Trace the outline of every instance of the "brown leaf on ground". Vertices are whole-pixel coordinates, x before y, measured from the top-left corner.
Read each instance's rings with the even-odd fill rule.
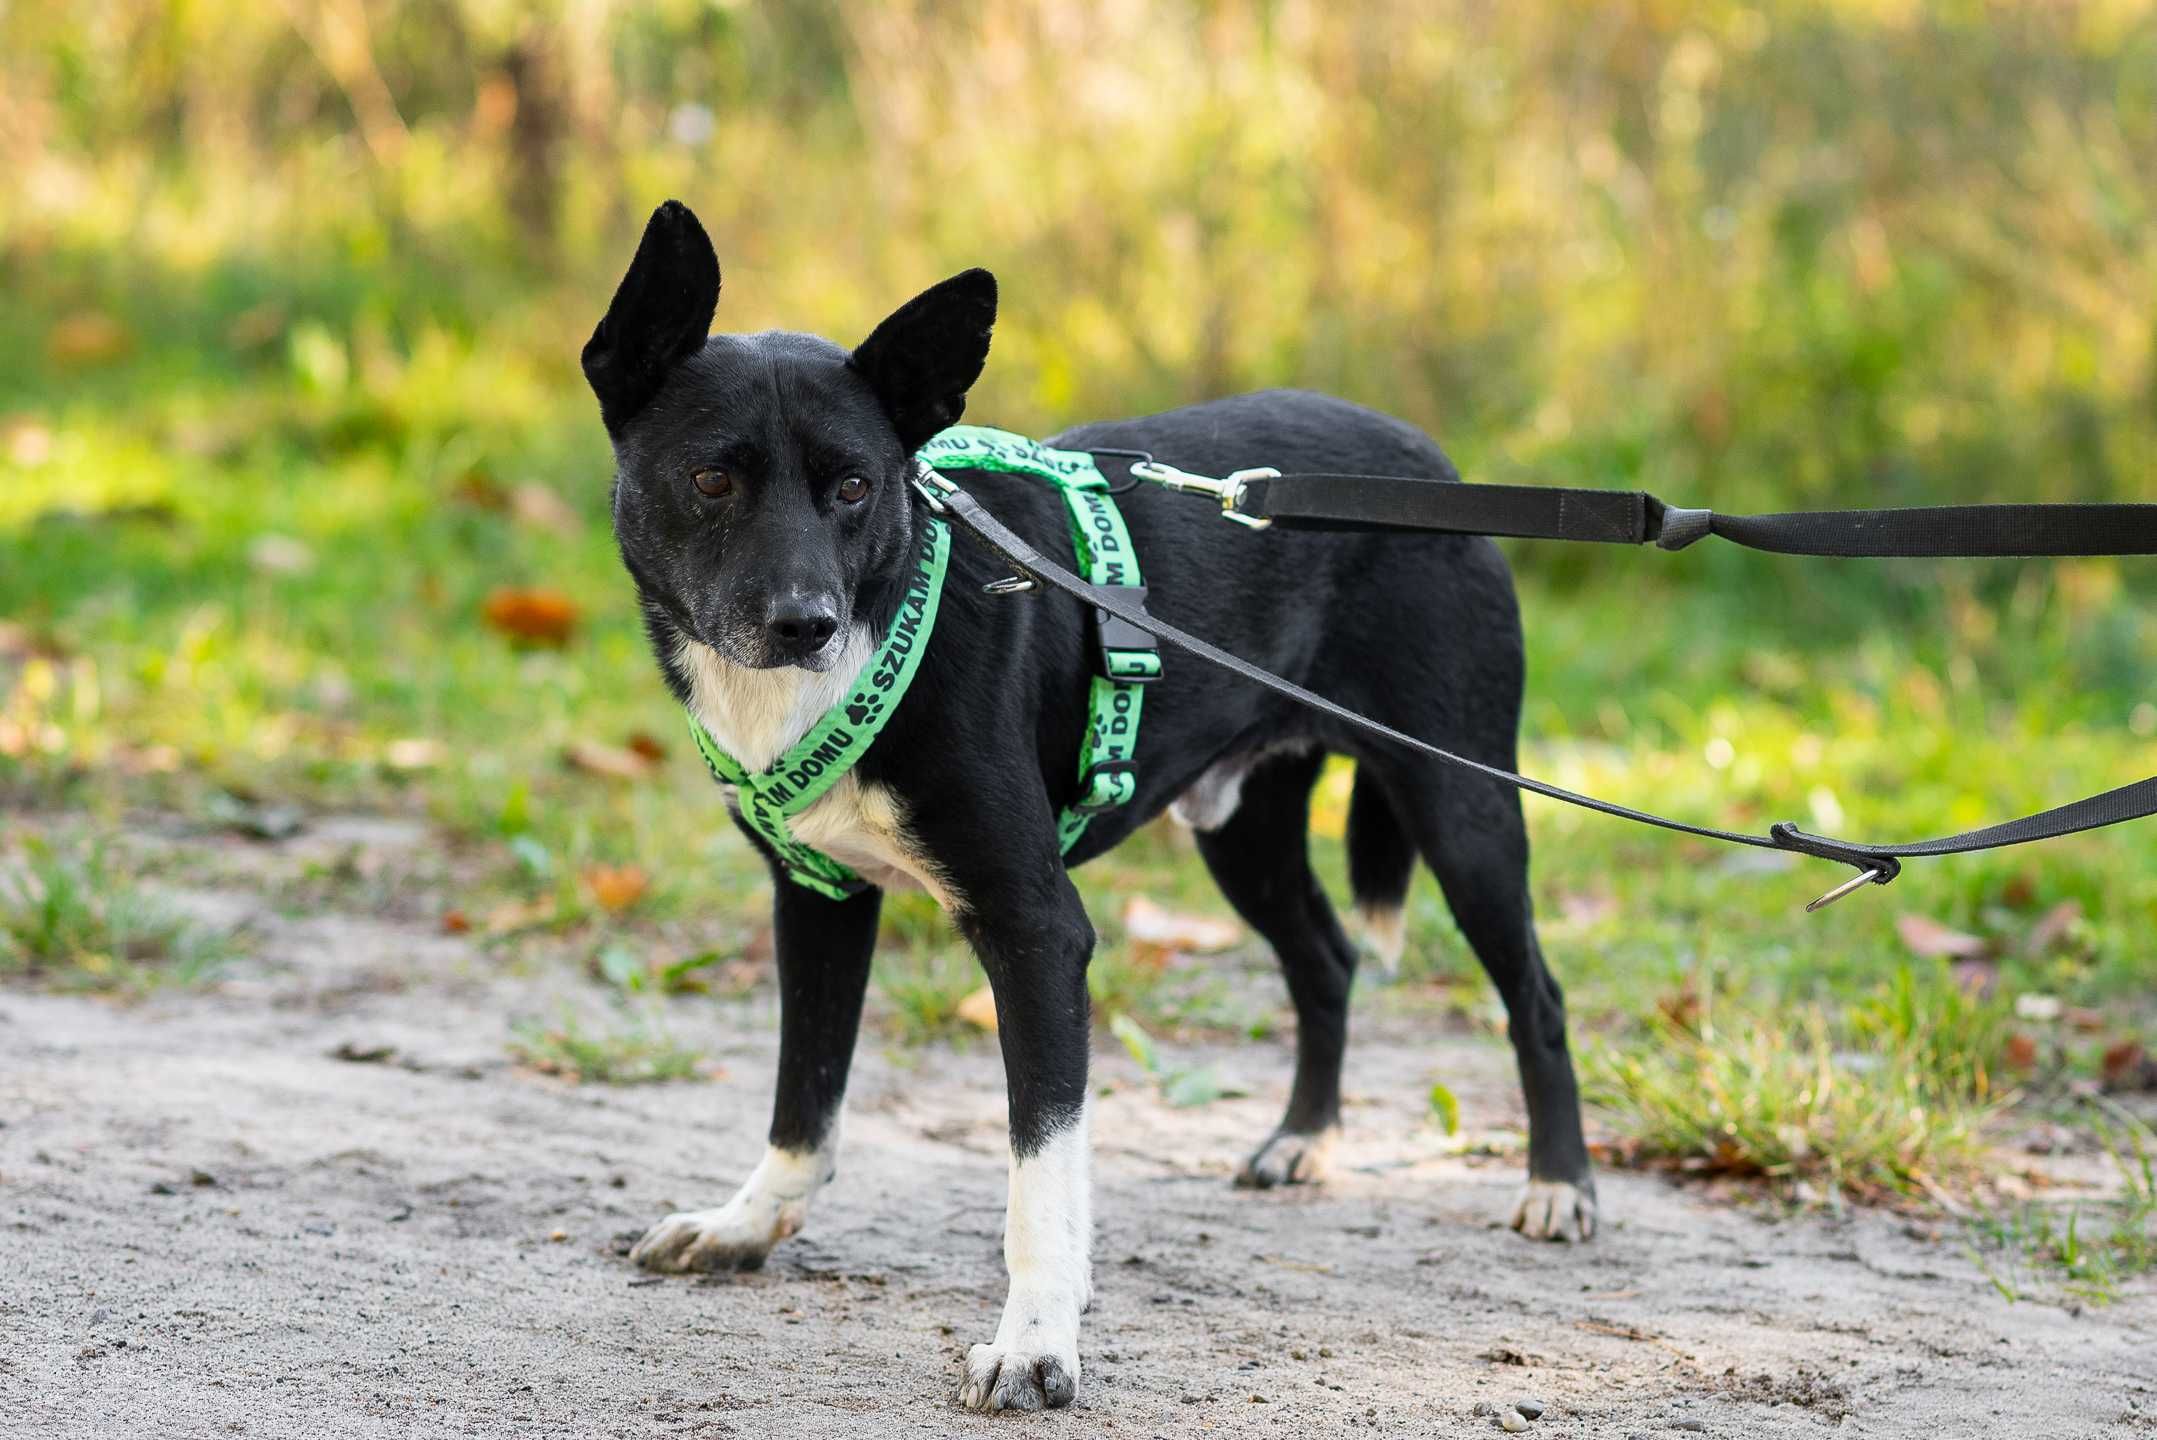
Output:
[[[1699,991],[1692,984],[1688,983],[1658,998],[1656,1002],[1656,1010],[1676,1028],[1691,1033],[1697,1033],[1703,1003]]]
[[[2000,894],[2001,903],[2015,909],[2025,909],[2036,902],[2036,881],[2029,871],[2017,871],[2003,883]]]
[[[2038,1060],[2039,1048],[2035,1039],[2025,1032],[2016,1031],[2008,1035],[2004,1048],[2004,1062],[2010,1070],[2027,1071],[2034,1069]]]
[[[1992,941],[1954,929],[1928,917],[1912,913],[1897,916],[1896,927],[1904,942],[1914,954],[1922,957],[1972,959],[1988,955],[1993,950]]]
[[[554,491],[541,484],[529,482],[518,486],[511,494],[509,507],[512,518],[521,525],[564,535],[573,535],[582,528],[582,517]]]
[[[2028,931],[2025,941],[2026,952],[2033,955],[2042,955],[2056,949],[2071,935],[2084,914],[2079,900],[2066,900],[2048,909]]]
[[[668,753],[666,747],[655,737],[644,731],[631,732],[624,742],[626,748],[655,765],[663,761]]]
[[[634,865],[596,865],[584,869],[583,878],[598,905],[609,912],[620,912],[634,905],[650,891],[650,877],[642,868]]]
[[[2157,1062],[2153,1062],[2140,1042],[2130,1039],[2110,1046],[2103,1052],[2101,1072],[2105,1089],[2113,1091],[2136,1091],[2157,1088]]]
[[[133,347],[133,336],[119,320],[102,311],[85,310],[72,313],[55,322],[46,335],[46,356],[58,368],[73,368],[107,363],[125,357]]]
[[[1127,938],[1135,944],[1165,950],[1207,953],[1228,949],[1241,941],[1244,932],[1240,924],[1230,919],[1181,914],[1170,910],[1143,896],[1132,896],[1123,909],[1122,922]]]
[[[491,936],[501,936],[550,924],[556,917],[558,907],[554,896],[546,895],[530,901],[510,902],[497,907],[488,914],[484,923],[485,932]]]
[[[998,1028],[998,1017],[994,997],[991,988],[985,985],[964,997],[955,1007],[954,1014],[960,1019],[990,1033],[995,1033]]]
[[[489,625],[512,639],[523,643],[556,647],[565,645],[573,634],[581,615],[576,603],[561,592],[542,588],[502,587],[492,592],[485,601],[484,616]]]
[[[444,912],[441,921],[442,930],[445,934],[456,935],[468,933],[472,927],[471,921],[465,911],[454,908]]]
[[[646,778],[652,771],[654,761],[633,748],[613,746],[598,742],[579,740],[566,747],[563,754],[564,763],[574,769],[611,779],[632,782]]]

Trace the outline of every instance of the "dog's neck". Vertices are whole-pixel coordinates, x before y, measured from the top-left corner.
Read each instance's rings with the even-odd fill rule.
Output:
[[[876,639],[866,624],[852,625],[831,666],[819,673],[792,666],[756,670],[733,663],[702,642],[682,637],[674,659],[687,684],[689,709],[721,748],[749,771],[762,771],[799,741],[828,710],[845,699],[876,650]]]

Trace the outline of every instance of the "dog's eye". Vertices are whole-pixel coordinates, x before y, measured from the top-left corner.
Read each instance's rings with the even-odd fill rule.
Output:
[[[850,504],[857,504],[866,498],[870,489],[869,481],[859,476],[849,476],[839,481],[835,494],[840,501]]]
[[[723,469],[708,468],[697,470],[691,477],[694,484],[701,493],[710,497],[721,497],[730,493],[733,487],[732,476]]]

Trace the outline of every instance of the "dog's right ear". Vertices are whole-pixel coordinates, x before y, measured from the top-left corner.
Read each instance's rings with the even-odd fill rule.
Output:
[[[603,421],[612,435],[648,403],[674,366],[701,348],[709,334],[721,286],[719,264],[707,234],[691,211],[678,201],[668,200],[651,215],[633,260],[604,317],[582,351],[582,369],[600,404]]]

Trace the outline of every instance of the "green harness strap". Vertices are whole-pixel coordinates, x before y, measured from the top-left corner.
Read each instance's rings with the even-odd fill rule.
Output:
[[[1090,452],[1052,449],[1019,435],[986,427],[956,426],[942,432],[923,445],[918,458],[935,470],[997,470],[1034,476],[1056,487],[1067,505],[1079,568],[1092,584],[1137,587],[1143,600],[1143,579],[1128,529]],[[1133,630],[1127,638],[1145,641],[1144,647],[1121,648],[1101,643],[1102,670],[1090,685],[1088,727],[1079,763],[1080,794],[1058,819],[1059,846],[1066,854],[1084,833],[1093,815],[1128,802],[1136,792],[1135,753],[1142,707],[1142,685],[1160,676],[1162,663],[1150,637]]]
[[[815,802],[865,753],[910,685],[934,627],[950,553],[950,531],[947,523],[930,516],[922,532],[915,573],[886,637],[845,700],[826,712],[801,740],[765,769],[752,773],[723,751],[692,713],[687,718],[694,740],[716,779],[734,788],[740,813],[773,850],[791,880],[830,898],[844,899],[866,885],[852,869],[794,838],[785,822]]]
[[[914,678],[936,620],[950,552],[950,526],[933,515],[926,520],[914,575],[892,626],[846,700],[827,711],[799,742],[762,771],[750,772],[722,749],[693,714],[686,716],[694,741],[716,780],[734,789],[741,816],[773,850],[789,879],[832,899],[844,899],[866,884],[852,869],[794,838],[786,822],[813,804],[866,752]],[[1034,476],[1055,486],[1066,502],[1079,565],[1092,584],[1143,588],[1135,547],[1103,477],[1089,452],[1051,449],[1014,433],[961,425],[934,436],[919,452],[920,461],[936,469],[998,470]],[[1080,795],[1058,818],[1059,847],[1068,853],[1094,815],[1130,801],[1136,792],[1135,755],[1144,685],[1162,672],[1151,637],[1129,627],[1111,628],[1097,615],[1097,636],[1104,672],[1090,682],[1088,730],[1079,761]]]

